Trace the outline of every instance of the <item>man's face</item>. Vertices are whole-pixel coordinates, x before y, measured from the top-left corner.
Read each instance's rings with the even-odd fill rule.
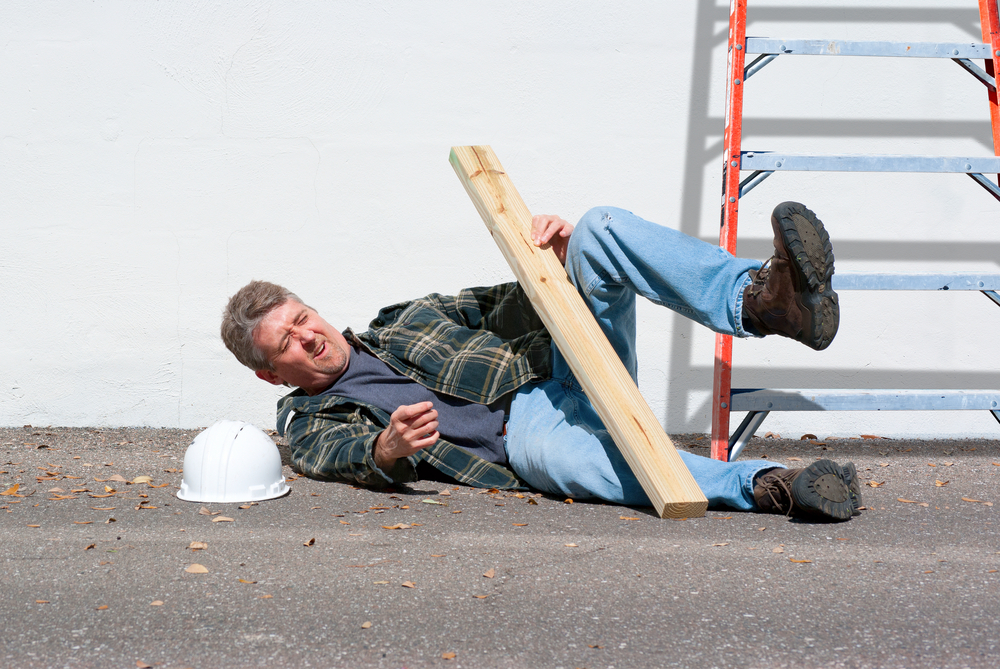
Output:
[[[290,299],[267,314],[253,333],[254,342],[272,363],[275,371],[261,370],[256,371],[257,377],[277,385],[284,383],[302,388],[310,395],[314,395],[326,389],[347,370],[349,359],[349,345],[340,332],[331,326],[312,309]]]

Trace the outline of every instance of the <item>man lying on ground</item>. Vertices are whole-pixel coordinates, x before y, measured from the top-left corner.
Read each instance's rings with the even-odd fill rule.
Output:
[[[376,488],[428,479],[504,489],[532,488],[577,499],[595,498],[626,505],[650,505],[649,500],[518,284],[462,290],[457,296],[432,295],[383,308],[364,333],[339,332],[285,287],[254,280],[231,297],[223,315],[222,338],[235,357],[268,383],[298,387],[279,401],[277,428],[289,441],[294,466],[310,478],[349,481]],[[614,208],[592,208],[575,227],[555,215],[533,217],[534,244],[551,245],[632,377],[636,379],[635,297],[638,293],[717,332],[742,337],[780,334],[820,351],[830,344],[839,326],[839,300],[831,285],[834,258],[829,236],[815,214],[799,203],[785,202],[772,213],[775,254],[767,263],[734,257],[721,248]],[[797,470],[764,460],[722,462],[681,451],[681,457],[711,505],[784,514],[811,519],[846,520],[857,514],[862,499],[854,465],[822,460]]]

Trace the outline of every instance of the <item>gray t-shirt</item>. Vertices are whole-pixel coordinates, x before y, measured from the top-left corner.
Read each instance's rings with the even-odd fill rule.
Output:
[[[398,373],[376,357],[364,351],[351,347],[349,365],[343,375],[321,394],[340,396],[372,405],[390,414],[401,406],[431,401],[438,413],[439,431],[442,438],[490,462],[505,465],[507,461],[503,439],[504,409],[498,409],[437,393]]]

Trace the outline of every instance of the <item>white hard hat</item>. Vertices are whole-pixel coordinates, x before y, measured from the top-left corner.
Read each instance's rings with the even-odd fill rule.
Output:
[[[281,472],[281,458],[275,443],[261,430],[249,424],[235,421],[220,421],[198,434],[186,451],[181,488],[177,495],[182,500],[198,502],[240,502],[270,499],[286,494],[290,490]]]

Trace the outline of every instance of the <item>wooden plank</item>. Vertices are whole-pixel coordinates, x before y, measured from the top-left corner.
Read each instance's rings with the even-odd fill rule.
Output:
[[[707,501],[581,297],[551,247],[536,247],[531,239],[531,214],[509,179],[491,148],[487,146],[452,147],[450,160],[465,188],[517,278],[602,420],[661,517],[699,517],[704,515]]]

